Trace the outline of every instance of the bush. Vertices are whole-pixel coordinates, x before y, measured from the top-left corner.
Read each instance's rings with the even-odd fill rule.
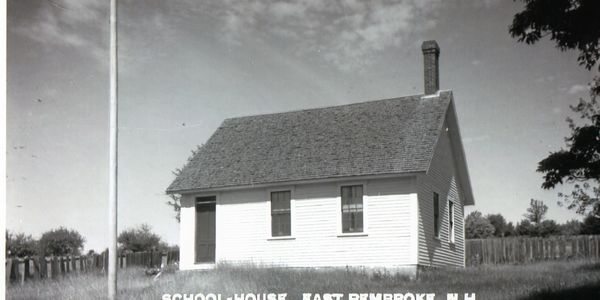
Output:
[[[33,239],[31,235],[26,235],[23,233],[13,234],[7,231],[6,234],[6,256],[9,257],[19,257],[19,258],[36,255],[37,251],[37,240]]]
[[[465,234],[467,239],[484,238],[492,237],[495,231],[495,227],[492,225],[488,219],[482,216],[481,212],[477,211],[473,211],[466,217],[465,222]]]
[[[57,256],[72,255],[79,255],[82,251],[85,240],[77,231],[67,229],[63,227],[58,228],[44,233],[39,240],[39,251],[40,255],[47,256],[53,255]]]
[[[515,229],[516,233],[520,236],[538,236],[539,234],[539,227],[532,223],[527,219],[524,219],[518,223]]]
[[[506,221],[504,217],[500,214],[488,214],[486,217],[490,223],[494,226],[495,230],[493,234],[496,237],[502,237],[510,235],[507,222]]]
[[[134,228],[127,229],[120,233],[117,240],[119,244],[119,248],[121,251],[130,252],[157,251],[166,251],[168,248],[167,244],[163,242],[157,234],[153,233],[150,226],[146,224],[142,224]]]
[[[562,235],[568,235],[568,236],[580,234],[581,230],[582,222],[578,220],[574,219],[568,221],[561,225],[559,225],[560,231]]]
[[[589,215],[584,218],[583,223],[581,226],[581,234],[600,234],[600,218],[597,217],[593,215]]]
[[[560,233],[560,228],[558,224],[553,220],[545,220],[540,223],[539,228],[539,235],[543,237],[545,237],[553,235],[559,235]]]

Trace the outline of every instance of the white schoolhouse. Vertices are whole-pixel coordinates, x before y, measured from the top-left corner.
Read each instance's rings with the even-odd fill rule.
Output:
[[[337,106],[227,119],[189,161],[166,191],[182,195],[180,222],[180,269],[212,268],[217,263],[252,263],[270,266],[295,267],[352,267],[383,268],[414,273],[420,267],[465,266],[463,215],[465,205],[473,205],[474,201],[458,125],[452,91],[439,91],[439,47],[435,41],[423,42],[425,94]]]

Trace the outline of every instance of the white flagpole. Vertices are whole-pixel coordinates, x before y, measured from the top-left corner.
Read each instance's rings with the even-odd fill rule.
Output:
[[[118,153],[118,85],[118,79],[117,72],[118,68],[117,59],[117,0],[110,0],[110,16],[109,20],[110,26],[110,92],[109,155],[109,197],[108,210],[109,222],[108,235],[109,239],[108,256],[108,298],[112,300],[116,299],[117,284],[117,205]]]

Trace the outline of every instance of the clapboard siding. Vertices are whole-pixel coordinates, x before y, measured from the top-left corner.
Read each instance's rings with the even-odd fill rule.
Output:
[[[340,183],[321,183],[292,186],[292,232],[294,239],[278,240],[270,239],[270,224],[269,189],[255,189],[221,192],[217,196],[216,219],[216,262],[247,262],[260,264],[299,267],[340,267],[349,266],[388,267],[416,265],[417,261],[416,243],[418,238],[416,234],[417,212],[416,180],[414,176],[370,180],[354,182],[364,184],[366,211],[366,236],[339,236],[340,232]],[[194,242],[193,233],[195,213],[193,207],[194,196],[185,196],[182,202],[181,225],[181,264],[184,269],[194,268],[193,260]]]
[[[458,183],[455,157],[452,152],[451,141],[447,130],[443,130],[439,138],[429,170],[426,174],[418,176],[419,204],[419,265],[436,267],[443,266],[465,266],[464,249],[463,204],[460,187]],[[439,193],[440,218],[441,223],[439,240],[434,237],[433,192]],[[448,200],[454,202],[455,241],[453,245],[449,241],[448,209]],[[450,128],[450,132],[454,129]]]

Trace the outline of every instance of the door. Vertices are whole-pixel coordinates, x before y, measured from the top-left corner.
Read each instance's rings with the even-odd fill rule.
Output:
[[[213,197],[201,197],[196,199],[196,218],[195,251],[195,263],[215,263],[215,219],[216,197],[212,196]]]

